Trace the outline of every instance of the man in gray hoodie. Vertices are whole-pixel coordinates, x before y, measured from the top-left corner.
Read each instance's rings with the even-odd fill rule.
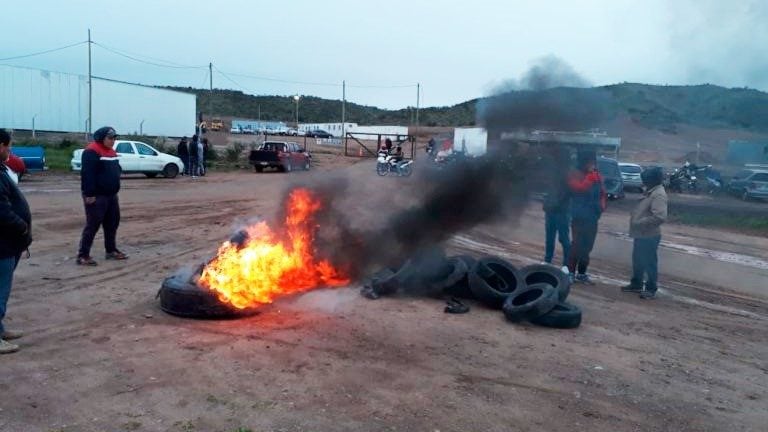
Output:
[[[631,213],[630,220],[630,235],[633,239],[633,275],[629,285],[622,287],[622,291],[639,293],[640,297],[644,299],[652,299],[656,297],[658,273],[658,248],[661,238],[661,225],[667,220],[668,206],[668,200],[665,190],[662,185],[663,173],[659,166],[642,171],[641,178],[646,189],[644,196]]]

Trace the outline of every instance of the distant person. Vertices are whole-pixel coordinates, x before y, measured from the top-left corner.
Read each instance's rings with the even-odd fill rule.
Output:
[[[387,149],[387,151],[391,153],[393,145],[392,141],[390,138],[386,138],[385,141],[385,146]]]
[[[198,144],[199,140],[198,135],[194,134],[189,145],[189,161],[191,178],[197,178],[199,153],[198,150]]]
[[[208,138],[202,138],[198,144],[198,176],[205,176],[206,172],[205,161],[205,155],[208,149]]]
[[[4,129],[0,129],[0,234],[0,277],[0,355],[18,351],[19,347],[7,341],[22,337],[24,333],[4,328],[3,321],[7,308],[7,304],[12,287],[13,275],[23,252],[27,250],[32,241],[31,232],[31,213],[27,202],[22,193],[8,175],[9,168],[5,164],[10,155],[11,141],[11,135]]]
[[[182,175],[189,175],[189,152],[187,138],[185,135],[180,141],[177,147],[177,154],[184,164],[184,170]]]
[[[129,257],[116,248],[116,235],[120,220],[120,210],[118,196],[120,185],[121,168],[114,147],[117,136],[116,131],[111,127],[103,127],[94,132],[93,136],[94,142],[90,143],[82,153],[81,182],[81,188],[86,218],[86,224],[82,232],[76,264],[95,267],[98,263],[90,256],[90,252],[94,238],[100,227],[104,229],[105,260],[123,260]]]
[[[629,285],[622,287],[622,291],[639,293],[640,297],[644,299],[651,299],[656,298],[658,274],[658,248],[661,238],[661,225],[666,221],[668,212],[668,199],[662,183],[663,173],[659,166],[642,171],[641,178],[646,189],[643,197],[631,213],[630,220],[630,235],[633,239],[633,252],[632,256],[633,274]]]
[[[578,153],[578,169],[569,176],[568,183],[572,198],[571,207],[572,227],[572,244],[567,267],[575,282],[592,285],[594,284],[587,272],[590,261],[590,255],[595,243],[598,230],[598,222],[606,207],[607,197],[601,177],[596,168],[596,153],[587,151]]]
[[[430,156],[433,155],[436,149],[436,140],[432,137],[431,137],[427,144],[426,151]]]
[[[569,189],[567,180],[569,167],[566,150],[558,147],[553,153],[551,175],[543,205],[543,210],[545,214],[545,250],[544,263],[552,264],[555,248],[555,239],[560,241],[563,256],[562,265],[566,271],[571,245],[569,231],[571,204],[571,193]]]

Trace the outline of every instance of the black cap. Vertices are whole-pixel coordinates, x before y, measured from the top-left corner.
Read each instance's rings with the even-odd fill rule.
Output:
[[[649,189],[659,185],[663,182],[663,171],[661,167],[650,167],[641,172],[641,179],[644,185]]]
[[[106,137],[117,138],[118,136],[114,128],[107,126],[101,128],[94,132],[93,137],[96,142],[102,142]]]

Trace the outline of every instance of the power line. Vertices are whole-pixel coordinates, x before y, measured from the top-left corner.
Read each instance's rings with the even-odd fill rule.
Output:
[[[152,59],[157,61],[161,61],[169,64],[163,64],[151,61],[145,60],[140,59],[136,57],[106,46],[96,42],[91,42],[95,45],[107,51],[112,53],[129,59],[134,61],[159,67],[169,68],[176,69],[198,69],[207,68],[207,66],[198,66],[182,65],[175,63],[159,59]],[[144,56],[150,58],[152,57]]]
[[[256,93],[255,91],[246,88],[230,77],[225,73],[220,70],[215,66],[213,66],[214,71],[215,70],[226,79],[245,92]]]
[[[16,56],[5,58],[0,58],[0,61],[5,61],[18,59],[30,57],[49,53],[58,51],[77,46],[87,43],[87,41],[82,41],[80,42],[61,47],[47,50],[24,55]]]
[[[275,78],[264,77],[245,74],[228,72],[230,75],[259,80],[277,82],[292,84],[310,85],[317,86],[337,87],[341,87],[341,84],[334,83],[312,82],[308,82],[287,80]]]

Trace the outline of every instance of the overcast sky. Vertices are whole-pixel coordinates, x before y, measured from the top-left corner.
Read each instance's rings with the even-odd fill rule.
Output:
[[[589,84],[602,85],[626,81],[659,84],[695,84],[707,82],[730,87],[750,87],[768,91],[768,0],[635,0],[524,1],[518,0],[433,1],[403,0],[372,1],[314,0],[220,0],[212,2],[157,0],[110,1],[72,0],[2,1],[3,28],[0,32],[0,59],[54,48],[86,40],[89,27],[97,45],[93,46],[93,75],[146,84],[208,87],[208,62],[214,63],[213,87],[238,89],[254,94],[299,94],[342,99],[341,81],[347,80],[347,101],[389,108],[400,108],[416,104],[416,82],[422,85],[421,106],[451,105],[487,94],[509,80],[518,80],[542,58],[558,58],[567,64]],[[57,52],[0,63],[82,74],[87,74],[87,46],[82,45]],[[104,47],[153,63],[200,66],[195,69],[159,67],[116,55]]]

